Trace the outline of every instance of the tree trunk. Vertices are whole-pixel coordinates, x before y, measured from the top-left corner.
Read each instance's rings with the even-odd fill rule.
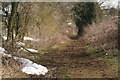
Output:
[[[15,18],[16,10],[17,12],[18,3],[14,2],[11,3],[12,7],[12,8],[10,16],[8,20],[8,25],[7,26],[8,30],[7,35],[7,40],[11,45],[13,43],[14,39],[14,32],[13,32],[15,27],[17,27],[16,24],[16,22],[14,18]]]

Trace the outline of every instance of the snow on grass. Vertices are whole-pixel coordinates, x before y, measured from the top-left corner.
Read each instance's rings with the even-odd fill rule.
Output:
[[[48,71],[49,70],[45,67],[41,65],[39,65],[36,63],[35,63],[28,59],[16,57],[13,57],[14,59],[20,61],[23,65],[25,67],[22,68],[22,72],[29,74],[43,75],[45,75]]]
[[[32,40],[30,41],[35,40],[33,38],[29,37],[24,37],[24,40]]]
[[[29,74],[31,74],[42,75],[40,74],[45,75],[48,71],[49,70],[45,67],[41,65],[39,65],[36,63],[35,63],[28,59],[16,57],[13,57],[14,59],[20,61],[23,65],[25,67],[22,68],[22,72]]]
[[[12,56],[11,54],[5,54],[4,52],[3,56],[9,57],[13,57]]]
[[[71,25],[73,23],[68,23],[68,25]]]
[[[5,54],[5,52],[7,52],[4,48],[0,47],[0,53],[4,54],[2,55],[4,56],[11,57],[13,56],[9,54]]]
[[[7,37],[6,36],[2,36],[3,39],[6,40],[7,40]]]
[[[30,37],[24,37],[24,40],[36,41],[39,41],[39,39],[34,39]],[[6,40],[7,40],[7,37],[6,36],[2,36],[3,39]],[[13,35],[15,39],[15,34],[13,34]]]
[[[17,42],[15,43],[19,46],[25,46],[25,43],[21,42]],[[2,37],[4,40],[5,42],[7,39],[7,37],[6,36],[2,36]]]
[[[22,72],[29,74],[34,74],[41,75],[39,74],[46,75],[44,74],[48,72],[48,69],[45,67],[41,65],[39,65],[35,63],[34,63],[31,61],[27,59],[21,58],[18,60],[23,63],[24,67],[22,70]]]
[[[4,53],[5,51],[5,49],[1,47],[0,48],[0,53]]]
[[[7,40],[7,36],[3,36],[1,37],[5,40]],[[13,34],[14,39],[15,38],[15,34]]]
[[[45,75],[48,71],[46,67],[39,65],[35,63],[34,62],[31,66],[27,66],[22,69],[22,71],[28,74],[34,74],[41,75],[39,74]]]
[[[3,54],[3,56],[12,57],[16,60],[17,60],[22,63],[24,67],[22,68],[22,72],[26,73],[27,74],[32,74],[41,75],[45,75],[48,71],[49,70],[45,67],[36,63],[35,63],[28,59],[18,57],[14,56],[13,56],[10,54],[5,54],[4,51],[5,53],[5,49],[1,47],[0,48],[0,53],[4,53]]]
[[[34,53],[34,52],[37,53],[38,53],[38,51],[34,49],[28,49],[27,47],[27,50]]]
[[[36,41],[40,40],[38,39],[34,39],[30,37],[24,37],[24,40]]]
[[[21,47],[22,50],[27,51],[27,50],[34,53],[38,53],[38,50],[27,48],[26,49],[22,48]]]
[[[17,42],[15,43],[19,46],[25,46],[25,43],[21,42]]]

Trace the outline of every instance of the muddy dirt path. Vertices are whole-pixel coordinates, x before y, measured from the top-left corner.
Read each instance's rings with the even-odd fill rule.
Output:
[[[87,53],[86,52],[85,48],[84,47],[81,43],[81,42],[80,38],[79,40],[73,40],[70,45],[66,46],[65,48],[60,50],[56,50],[56,51],[42,56],[38,61],[39,64],[46,66],[49,70],[49,71],[46,75],[45,77],[50,78],[110,78],[117,77],[117,62],[116,64],[117,58],[115,57],[106,56],[104,57],[98,57],[92,56]],[[30,76],[33,77],[38,78],[42,76]]]
[[[12,63],[12,67],[8,67],[9,66],[11,65],[11,64],[6,66],[5,65],[5,68],[6,72],[4,73],[9,73],[8,69],[6,68],[7,67],[11,70],[14,71],[9,74],[4,76],[6,78],[25,78],[113,78],[118,77],[118,61],[117,56],[111,56],[107,55],[107,56],[101,53],[93,53],[92,55],[87,52],[85,46],[89,46],[88,45],[84,45],[83,40],[80,39],[76,40],[72,40],[70,44],[64,47],[61,48],[63,49],[60,49],[50,52],[46,54],[34,53],[32,54],[23,52],[18,54],[13,55],[15,56],[19,56],[20,57],[29,59],[36,63],[44,66],[48,68],[49,71],[45,76],[29,75],[22,72],[21,72],[19,68],[15,71],[12,68],[13,66],[16,68],[16,64],[13,64]],[[14,61],[14,60],[10,59],[9,62]]]

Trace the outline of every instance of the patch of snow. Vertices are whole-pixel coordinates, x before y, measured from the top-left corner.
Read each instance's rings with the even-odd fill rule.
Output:
[[[25,43],[21,42],[17,42],[15,43],[19,46],[25,46]]]
[[[38,39],[34,39],[30,37],[24,37],[24,40],[36,41],[40,40]]]
[[[0,48],[0,53],[4,53],[5,51],[5,49],[1,47]]]
[[[24,37],[24,40],[31,40],[32,42],[33,38],[29,37]]]
[[[71,25],[73,23],[68,23],[68,25]]]
[[[12,57],[12,55],[10,54],[5,54],[5,52],[7,52],[4,48],[0,47],[0,52],[1,54],[2,52],[3,56]]]
[[[29,50],[30,52],[34,52],[37,53],[38,51],[34,49],[26,49]]]
[[[34,63],[28,59],[16,57],[12,57],[15,59],[19,61],[23,64],[24,67],[22,68],[22,72],[29,74],[33,74],[40,75],[40,74],[45,75],[48,71],[49,70],[45,67],[41,65],[39,65],[36,63]]]
[[[25,49],[21,47],[20,49],[24,51],[27,51]]]
[[[7,37],[6,36],[2,36],[3,39],[6,40],[7,40]]]
[[[5,54],[4,52],[3,56],[12,57],[12,55],[10,54]]]
[[[108,53],[104,54],[107,56],[108,56]]]
[[[25,51],[29,50],[28,51],[35,53],[38,53],[38,50],[27,48],[25,49],[21,47],[21,50]]]
[[[45,67],[41,65],[39,65],[36,63],[35,63],[28,59],[18,57],[14,56],[13,56],[10,54],[6,54],[4,53],[5,49],[1,47],[0,48],[0,53],[3,53],[3,56],[12,57],[13,57],[13,59],[17,60],[22,63],[24,67],[22,68],[22,72],[26,73],[27,74],[32,74],[41,75],[45,75],[48,71],[49,70]]]
[[[6,15],[1,9],[0,12],[1,15]]]
[[[19,60],[19,57],[13,56],[13,59],[18,60]]]
[[[34,39],[30,37],[24,37],[24,40],[36,41],[39,41],[39,39]],[[6,36],[2,36],[3,39],[6,40],[7,40],[7,37]],[[13,34],[14,38],[15,38],[15,36],[17,35]]]
[[[5,7],[5,11],[8,11],[8,13],[11,13],[12,6],[11,5],[7,5],[9,6]]]
[[[41,75],[39,74],[45,75],[48,71],[49,70],[45,67],[41,65],[39,65],[35,63],[28,62],[22,70],[22,72],[24,72],[28,74],[34,74]]]
[[[14,39],[16,36],[16,34],[13,34]]]
[[[7,36],[3,36],[1,37],[5,40],[7,40]],[[16,35],[14,33],[13,35],[14,39]]]

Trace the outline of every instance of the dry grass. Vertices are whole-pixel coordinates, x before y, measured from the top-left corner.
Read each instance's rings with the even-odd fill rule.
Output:
[[[2,57],[2,78],[18,78],[27,77],[30,75],[27,75],[21,71],[22,66],[23,68],[22,64],[12,58],[4,57]]]
[[[96,49],[100,49],[101,51],[101,49],[105,51],[111,50],[115,49],[113,50],[117,49],[117,42],[118,28],[116,24],[116,20],[118,19],[107,17],[105,17],[104,20],[98,23],[96,23],[92,25],[88,25],[88,26],[84,28],[84,32],[83,37],[84,38],[87,45],[91,45],[92,46]]]

